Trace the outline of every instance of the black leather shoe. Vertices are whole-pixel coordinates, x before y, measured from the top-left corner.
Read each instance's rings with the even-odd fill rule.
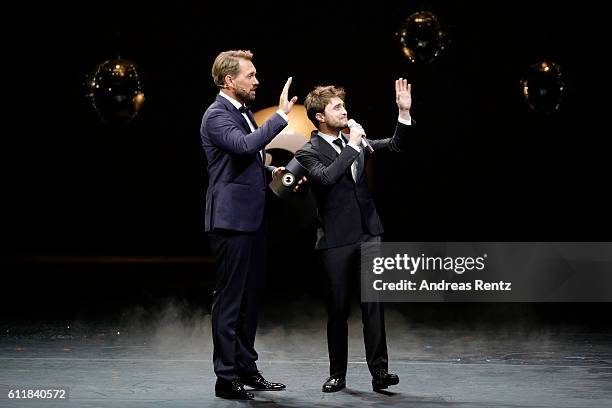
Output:
[[[250,393],[245,390],[243,384],[239,380],[235,380],[229,381],[218,378],[215,387],[215,396],[226,399],[230,399],[249,400],[254,399],[254,395]]]
[[[240,381],[245,385],[249,386],[256,390],[279,391],[284,389],[287,387],[281,383],[275,383],[267,381],[261,374],[262,373],[257,372],[256,374],[246,377],[242,377]]]
[[[332,376],[328,378],[322,387],[322,392],[330,393],[339,391],[345,388],[346,386],[345,376],[341,376],[337,375],[338,376]]]
[[[399,378],[397,375],[388,373],[386,370],[380,370],[373,376],[372,383],[373,391],[377,391],[388,388],[389,385],[395,385],[399,383]]]

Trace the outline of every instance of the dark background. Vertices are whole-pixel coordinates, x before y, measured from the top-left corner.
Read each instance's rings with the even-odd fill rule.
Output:
[[[206,168],[199,137],[201,115],[217,94],[209,74],[215,54],[226,49],[252,49],[261,84],[254,110],[275,105],[287,76],[295,77],[291,92],[302,100],[313,85],[334,83],[346,87],[348,112],[362,123],[370,136],[385,137],[392,133],[396,116],[393,80],[405,76],[413,85],[413,114],[419,129],[410,152],[383,158],[373,164],[375,198],[389,241],[609,241],[611,232],[607,133],[606,67],[601,60],[608,47],[602,9],[596,2],[519,1],[500,2],[410,1],[395,2],[226,2],[216,5],[205,2],[88,2],[70,5],[25,2],[3,13],[4,75],[1,230],[6,313],[37,310],[60,304],[69,310],[98,302],[155,302],[161,296],[179,296],[207,305],[212,274],[209,245],[203,230],[203,198],[206,187]],[[100,122],[85,97],[84,78],[100,63],[119,55],[140,65],[147,102],[130,127],[115,129]],[[311,229],[298,237],[271,237],[272,260],[268,292],[287,290],[291,293],[316,293],[318,287],[311,247]],[[413,66],[403,57],[395,33],[402,20],[419,9],[435,12],[449,33],[451,45],[432,65]],[[527,67],[543,57],[559,63],[565,71],[570,91],[559,112],[547,116],[530,112],[518,84]],[[565,307],[579,320],[596,308],[585,304]],[[299,284],[286,290],[286,276]],[[179,263],[176,257],[195,257]]]

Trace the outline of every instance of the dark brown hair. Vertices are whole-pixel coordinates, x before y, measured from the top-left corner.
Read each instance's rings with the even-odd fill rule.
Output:
[[[317,86],[308,94],[304,102],[308,117],[318,129],[319,124],[315,114],[324,112],[325,108],[334,97],[337,97],[344,101],[345,97],[345,91],[343,88],[331,85],[327,86]]]

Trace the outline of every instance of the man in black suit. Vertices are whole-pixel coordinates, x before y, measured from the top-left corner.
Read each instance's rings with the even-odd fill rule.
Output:
[[[410,115],[411,99],[410,86],[405,79],[400,78],[395,84],[397,105],[399,109],[399,118],[393,138],[375,140],[365,139],[364,129],[358,124],[351,126],[349,137],[341,131],[348,125],[348,118],[344,103],[345,93],[343,89],[333,86],[319,86],[309,93],[305,101],[307,115],[317,128],[312,134],[311,138],[294,156],[308,170],[311,187],[316,199],[319,213],[317,236],[315,247],[321,259],[328,287],[326,306],[328,315],[327,334],[330,363],[330,376],[323,385],[322,392],[334,392],[344,389],[348,355],[348,338],[349,294],[351,281],[360,279],[360,246],[362,242],[380,242],[383,229],[367,185],[365,163],[373,154],[366,145],[369,144],[374,152],[385,150],[395,152],[401,151],[413,129],[413,123]],[[388,364],[383,305],[377,302],[361,302],[361,306],[367,363],[373,378],[371,383],[375,392],[400,382],[398,376],[388,373]]]
[[[214,371],[217,377],[215,395],[222,398],[235,399],[253,399],[253,394],[246,391],[244,385],[260,390],[282,390],[286,385],[268,382],[259,372],[256,363],[258,356],[254,346],[257,325],[259,293],[263,283],[266,264],[264,226],[265,195],[268,177],[282,175],[283,167],[264,166],[265,146],[287,125],[289,113],[298,98],[288,99],[289,78],[281,94],[277,112],[259,129],[247,104],[254,102],[258,82],[250,51],[227,51],[219,54],[213,63],[212,72],[213,79],[220,91],[215,100],[205,112],[200,130],[203,149],[207,159],[209,184],[206,196],[205,231],[209,233],[216,264],[216,285],[213,293],[212,322]]]

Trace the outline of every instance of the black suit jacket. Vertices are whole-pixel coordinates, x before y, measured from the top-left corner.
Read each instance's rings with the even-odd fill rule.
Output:
[[[326,249],[358,242],[364,231],[374,236],[383,234],[383,228],[367,185],[365,163],[371,156],[364,148],[359,152],[348,145],[339,155],[330,144],[318,135],[318,131],[313,131],[310,141],[296,152],[295,157],[309,172],[309,180],[318,206],[318,221],[316,249]],[[408,126],[398,122],[394,136],[390,138],[377,140],[368,139],[376,153],[383,150],[398,152],[403,150],[414,125]],[[352,177],[351,166],[356,158],[358,162],[358,173],[356,182]]]

